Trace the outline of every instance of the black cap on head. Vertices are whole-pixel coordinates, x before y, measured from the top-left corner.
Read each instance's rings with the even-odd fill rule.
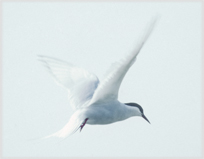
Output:
[[[139,104],[135,103],[125,103],[126,105],[136,107],[139,109],[142,114],[143,114],[143,109]]]
[[[138,104],[136,103],[125,103],[126,105],[136,107],[139,109],[142,114],[142,116],[146,121],[150,123],[149,121],[144,114],[143,108]]]

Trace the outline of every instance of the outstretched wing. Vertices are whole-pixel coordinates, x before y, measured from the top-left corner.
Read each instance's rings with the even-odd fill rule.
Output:
[[[92,99],[91,100],[90,104],[97,103],[101,101],[105,102],[106,101],[115,100],[118,98],[118,94],[119,88],[124,77],[126,73],[134,62],[135,62],[137,56],[145,42],[148,38],[152,31],[155,25],[156,21],[156,19],[154,19],[148,26],[146,30],[142,36],[139,40],[134,51],[125,58],[113,64],[113,65],[105,78],[101,81],[94,94]]]
[[[89,72],[82,68],[76,67],[71,64],[64,61],[49,57],[45,56],[38,56],[40,61],[42,61],[50,73],[57,83],[58,84],[68,90],[68,96],[70,104],[74,110],[75,110],[84,106],[92,97],[96,88],[97,88],[99,81],[97,77],[93,74]]]

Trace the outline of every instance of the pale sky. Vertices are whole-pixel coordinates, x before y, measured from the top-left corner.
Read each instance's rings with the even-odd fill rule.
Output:
[[[10,157],[201,157],[201,63],[201,23],[201,2],[139,2],[133,1],[125,2],[79,2],[3,2],[3,9],[3,87],[3,157]],[[81,133],[78,132],[63,141],[55,138],[41,141],[37,140],[31,140],[49,135],[59,130],[66,124],[73,113],[67,99],[67,92],[56,84],[44,67],[37,59],[37,55],[44,55],[64,60],[89,70],[101,78],[111,64],[123,57],[133,50],[138,36],[151,18],[159,13],[161,17],[154,31],[142,49],[135,63],[124,78],[119,94],[119,101],[124,102],[136,102],[142,106],[147,117],[150,121],[151,125],[141,118],[133,117],[124,121],[102,126],[85,125]]]

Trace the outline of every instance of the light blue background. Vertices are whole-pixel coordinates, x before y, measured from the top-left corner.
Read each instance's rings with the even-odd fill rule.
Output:
[[[201,2],[82,2],[78,2],[3,2],[3,118],[3,156],[8,157],[137,157],[201,157],[201,32]],[[94,72],[101,78],[111,64],[115,61],[120,59],[133,50],[138,36],[149,21],[156,14],[162,15],[153,33],[141,51],[136,62],[125,77],[120,90],[119,98],[120,102],[136,102],[143,106],[146,115],[152,124],[150,125],[142,118],[136,117],[120,122],[104,126],[94,126],[86,125],[81,133],[77,133],[61,142],[57,139],[50,139],[41,141],[29,139],[44,137],[57,131],[65,125],[73,112],[67,101],[67,92],[54,83],[53,79],[37,59],[37,55],[45,55],[62,59]]]

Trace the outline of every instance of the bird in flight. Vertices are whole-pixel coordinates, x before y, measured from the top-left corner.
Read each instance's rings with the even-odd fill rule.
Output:
[[[45,56],[39,56],[39,60],[43,62],[48,69],[50,73],[58,84],[65,88],[68,92],[68,96],[69,102],[74,111],[74,112],[69,121],[62,129],[55,133],[44,138],[57,137],[64,138],[74,133],[78,130],[81,131],[86,124],[95,125],[101,125],[108,124],[124,120],[134,116],[138,116],[143,118],[150,123],[144,114],[143,108],[139,104],[135,103],[121,103],[118,99],[118,92],[122,81],[125,75],[129,69],[135,61],[137,56],[141,49],[153,30],[157,19],[155,18],[148,24],[146,29],[141,36],[138,41],[134,50],[124,58],[117,62],[113,64],[103,80],[99,81],[98,77],[94,74],[93,74],[82,68],[77,67],[67,62],[53,58]]]

